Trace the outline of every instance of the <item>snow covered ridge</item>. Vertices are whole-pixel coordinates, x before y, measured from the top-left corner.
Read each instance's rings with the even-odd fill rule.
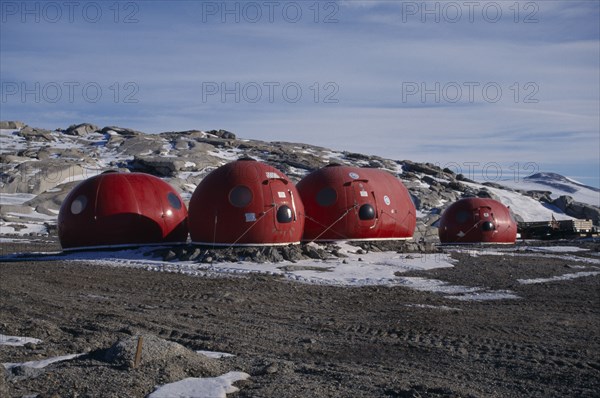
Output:
[[[429,163],[418,163],[407,160],[394,160],[363,154],[337,151],[301,143],[269,142],[236,138],[235,134],[224,130],[167,132],[156,134],[146,134],[130,129],[114,126],[100,127],[85,123],[55,130],[33,128],[17,122],[0,122],[0,202],[0,235],[44,235],[56,227],[56,216],[63,199],[78,182],[107,170],[136,171],[146,172],[160,177],[170,184],[187,200],[201,180],[214,169],[242,156],[248,156],[274,166],[296,182],[309,173],[330,163],[337,163],[359,167],[377,167],[397,175],[410,191],[420,217],[415,237],[433,241],[437,239],[436,221],[447,206],[464,196],[492,197],[509,206],[517,219],[524,221],[549,221],[553,215],[557,220],[573,218],[592,218],[595,224],[600,224],[600,194],[598,190],[552,173],[538,174],[516,181],[499,181],[502,185],[472,181],[448,169],[444,169]]]

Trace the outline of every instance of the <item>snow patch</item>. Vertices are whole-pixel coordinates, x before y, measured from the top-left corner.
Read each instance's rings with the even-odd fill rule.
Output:
[[[402,286],[417,290],[448,295],[463,295],[471,293],[478,293],[478,295],[464,296],[479,300],[486,295],[490,297],[510,298],[505,294],[482,287],[455,286],[443,281],[417,277],[402,277],[398,274],[413,270],[428,270],[445,267],[454,267],[455,260],[445,253],[427,254],[400,254],[393,252],[373,252],[357,254],[358,248],[345,243],[340,243],[340,252],[349,255],[343,259],[335,258],[324,260],[303,260],[293,263],[285,261],[277,263],[231,262],[208,264],[189,261],[172,261],[153,260],[145,258],[150,248],[140,248],[115,251],[82,251],[63,253],[17,255],[10,255],[5,257],[22,259],[29,258],[49,261],[59,259],[65,261],[83,261],[88,264],[138,268],[159,272],[171,272],[194,276],[222,276],[260,274],[277,275],[296,282],[319,285],[355,287],[360,286]]]
[[[418,277],[411,277],[409,278],[401,278],[407,287],[417,290],[430,292],[434,293],[443,294],[445,298],[467,301],[499,300],[504,299],[516,299],[520,297],[508,290],[490,290],[480,287],[470,287],[458,285],[452,285],[443,281]]]
[[[589,251],[589,249],[573,246],[543,246],[541,247],[529,247],[526,249],[527,251],[540,252],[554,252],[552,253],[560,252],[558,253],[574,252]]]
[[[413,308],[417,308],[432,309],[446,311],[463,311],[459,308],[451,307],[441,305],[437,306],[436,305],[416,304],[406,304],[405,307]]]
[[[564,195],[571,196],[575,201],[589,204],[595,206],[600,206],[600,193],[574,180],[564,177],[564,180],[560,181],[552,178],[546,181],[543,179],[510,179],[499,181],[501,185],[511,188],[526,191],[552,191],[550,197],[554,199]]]
[[[41,235],[47,235],[48,233],[46,225],[40,224],[29,223],[13,222],[6,223],[4,222],[0,222],[0,235],[4,235],[8,234],[13,235],[19,235],[21,236],[30,234]],[[23,228],[20,227],[23,226]]]
[[[593,276],[600,275],[600,272],[579,272],[573,273],[565,274],[548,278],[524,279],[518,279],[517,281],[522,284],[533,284],[553,282],[560,281],[570,280],[582,277]]]
[[[37,344],[41,343],[43,341],[38,339],[29,337],[11,336],[0,334],[0,345],[15,346],[23,346],[28,343]]]
[[[454,252],[467,254],[472,257],[487,256],[501,256],[524,257],[534,257],[538,258],[543,257],[543,258],[564,260],[570,262],[577,262],[598,265],[600,265],[600,259],[592,258],[566,254],[563,255],[559,254],[552,254],[551,250],[548,253],[540,252],[529,253],[525,251],[518,251],[518,248],[500,249],[470,248],[472,249],[459,249],[453,250]]]
[[[7,371],[8,370],[18,367],[25,367],[37,369],[45,368],[47,366],[54,363],[59,362],[70,360],[76,358],[80,356],[85,355],[83,352],[79,354],[72,354],[68,355],[49,358],[44,360],[36,361],[32,361],[20,363],[4,363],[3,365]]]
[[[0,205],[21,205],[26,202],[35,198],[36,196],[35,194],[19,193],[0,193]]]
[[[211,351],[197,350],[196,353],[200,354],[209,358],[217,359],[229,357],[234,357],[235,355],[228,353]]]
[[[215,157],[218,158],[229,161],[233,161],[238,160],[241,156],[242,150],[238,148],[230,148],[232,149],[225,150],[221,150],[207,151],[207,154]]]
[[[459,295],[444,296],[447,298],[464,301],[487,301],[492,300],[515,299],[521,298],[509,290],[497,290],[499,291],[475,292]]]
[[[557,220],[569,220],[573,218],[564,214],[561,210],[553,206],[547,207],[540,202],[528,196],[523,195],[519,193],[491,187],[475,183],[461,182],[463,184],[479,190],[484,188],[497,197],[505,206],[509,207],[516,214],[522,217],[524,222],[551,220],[553,216]]]
[[[147,398],[183,398],[196,397],[225,398],[227,394],[239,391],[239,389],[233,386],[234,382],[248,379],[250,375],[243,372],[230,372],[215,378],[187,378],[180,381],[159,386],[154,392],[147,396]]]

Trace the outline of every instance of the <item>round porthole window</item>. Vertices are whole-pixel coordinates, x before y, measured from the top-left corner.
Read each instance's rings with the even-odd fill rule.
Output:
[[[245,207],[250,204],[253,198],[252,191],[246,186],[242,185],[238,185],[231,190],[229,194],[229,200],[232,205],[236,207]]]
[[[292,211],[288,206],[284,205],[282,207],[281,205],[277,211],[277,221],[280,223],[290,223],[293,219],[293,215]]]
[[[495,230],[495,227],[493,223],[489,221],[485,221],[481,226],[481,229],[484,231],[491,231]]]
[[[332,205],[336,202],[337,198],[337,194],[335,190],[331,187],[325,187],[318,192],[316,198],[317,203],[321,206],[327,207]]]
[[[359,209],[359,218],[362,220],[371,220],[375,218],[375,210],[373,206],[369,204],[363,204]]]
[[[470,217],[470,213],[464,210],[460,210],[456,215],[456,221],[460,224],[462,224],[468,221]]]
[[[167,195],[167,198],[170,205],[175,209],[181,209],[182,205],[181,201],[175,193],[171,192],[170,191]]]
[[[87,197],[84,195],[80,195],[71,203],[71,207],[70,207],[72,214],[77,215],[81,213],[85,208],[87,204]]]

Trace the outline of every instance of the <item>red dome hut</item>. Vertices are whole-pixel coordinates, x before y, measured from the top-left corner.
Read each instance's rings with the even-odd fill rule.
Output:
[[[403,239],[412,238],[416,223],[416,210],[408,191],[398,178],[383,170],[335,165],[329,165],[310,174],[301,180],[297,186],[305,206],[306,220],[303,240],[366,240]]]
[[[515,243],[517,232],[517,225],[508,208],[501,203],[493,199],[472,197],[459,200],[446,209],[442,215],[439,224],[439,235],[441,243],[487,243],[510,244]]]
[[[58,230],[60,242],[63,248],[161,243],[168,242],[186,242],[188,233],[187,226],[187,210],[179,195],[169,184],[154,176],[141,173],[129,173],[107,172],[85,180],[76,186],[63,201],[58,218]]]
[[[232,162],[218,168],[205,177],[197,187],[190,201],[189,208],[189,223],[191,239],[196,243],[216,245],[280,245],[300,242],[304,225],[304,208],[294,185],[284,174],[269,165],[247,158]]]

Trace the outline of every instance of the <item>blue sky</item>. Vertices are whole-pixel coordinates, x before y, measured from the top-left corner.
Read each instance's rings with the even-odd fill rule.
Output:
[[[563,2],[559,1],[373,1],[215,1],[153,1],[1,2],[1,120],[21,120],[33,126],[55,128],[81,122],[129,127],[148,132],[224,128],[244,138],[301,142],[398,159],[424,161],[461,168],[465,174],[474,169],[473,178],[492,180],[527,176],[534,170],[558,172],[598,188],[600,177],[600,1]],[[488,178],[482,178],[481,170],[488,170]]]

